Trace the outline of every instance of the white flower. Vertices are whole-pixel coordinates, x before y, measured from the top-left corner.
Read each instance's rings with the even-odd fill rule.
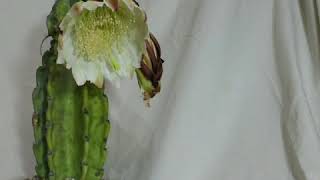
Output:
[[[79,2],[74,5],[63,19],[60,25],[61,34],[59,38],[58,57],[57,64],[65,64],[68,69],[71,69],[75,80],[78,85],[83,85],[87,80],[93,83],[98,87],[103,87],[104,77],[112,82],[118,83],[121,78],[131,78],[136,68],[139,68],[142,55],[145,51],[145,41],[149,33],[144,12],[131,0],[110,0],[102,2],[92,1],[83,2]]]

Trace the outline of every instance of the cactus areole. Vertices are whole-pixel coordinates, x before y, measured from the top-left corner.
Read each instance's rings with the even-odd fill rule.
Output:
[[[153,35],[149,33],[145,14],[136,1],[132,0],[79,1],[75,0],[57,0],[54,5],[47,19],[48,35],[52,37],[50,49],[43,54],[41,66],[37,69],[36,78],[36,87],[33,92],[33,99],[34,113],[32,121],[35,141],[33,147],[36,163],[36,175],[33,179],[46,180],[101,180],[104,176],[104,166],[107,156],[106,144],[110,128],[110,123],[108,119],[108,98],[103,89],[106,78],[112,84],[119,85],[119,80],[136,75],[138,83],[146,102],[160,91],[160,81],[162,74],[162,65],[161,52],[159,44]]]

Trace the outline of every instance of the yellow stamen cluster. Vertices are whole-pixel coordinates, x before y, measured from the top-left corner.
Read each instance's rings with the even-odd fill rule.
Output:
[[[74,37],[73,45],[75,46],[76,54],[84,58],[85,60],[90,61],[105,60],[107,57],[112,59],[114,57],[110,57],[114,48],[116,48],[120,53],[122,50],[120,41],[121,42],[122,38],[129,36],[130,29],[129,28],[131,23],[135,22],[134,16],[129,13],[122,13],[120,8],[118,11],[113,11],[109,8],[105,6],[99,7],[95,10],[91,11],[84,9],[76,21],[74,28],[73,39]]]

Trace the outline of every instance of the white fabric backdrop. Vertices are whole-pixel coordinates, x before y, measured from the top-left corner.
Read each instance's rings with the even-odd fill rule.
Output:
[[[111,100],[111,119],[113,127],[109,144],[110,153],[107,170],[111,180],[268,180],[320,180],[320,71],[319,0],[154,0],[141,0],[141,4],[147,11],[151,28],[160,41],[166,61],[162,93],[152,101],[152,108],[145,109],[135,81],[122,82],[121,90],[111,87],[106,88]],[[34,0],[22,1],[2,0],[0,7],[0,56],[1,60],[0,73],[0,112],[1,116],[0,137],[0,180],[18,180],[33,173],[33,165],[31,116],[32,112],[31,93],[34,86],[36,66],[40,63],[39,46],[41,39],[46,35],[45,20],[53,1]]]

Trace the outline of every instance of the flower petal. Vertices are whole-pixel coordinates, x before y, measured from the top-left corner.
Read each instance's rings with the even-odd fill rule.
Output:
[[[104,77],[102,72],[100,70],[98,74],[97,73],[97,77],[95,81],[96,82],[92,82],[99,88],[102,88],[104,83]]]
[[[84,85],[87,80],[86,78],[85,69],[86,69],[83,63],[79,62],[75,64],[72,68],[72,73],[75,80],[78,86],[80,86]]]
[[[104,2],[94,1],[87,1],[83,3],[82,2],[82,7],[90,11],[94,11],[95,10],[99,7],[101,7],[105,4]]]

